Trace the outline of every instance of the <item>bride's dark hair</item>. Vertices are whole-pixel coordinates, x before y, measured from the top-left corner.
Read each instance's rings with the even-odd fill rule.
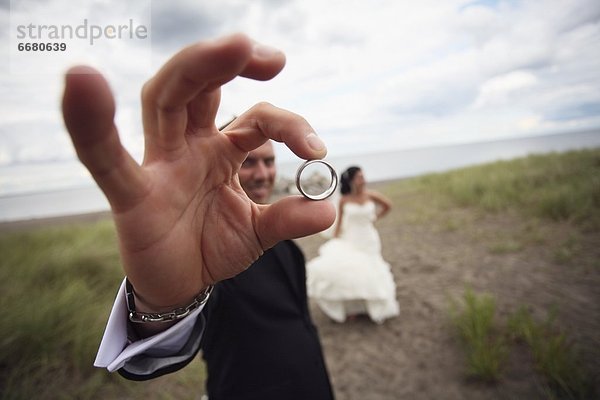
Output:
[[[351,192],[351,182],[353,179],[356,173],[361,170],[361,168],[357,166],[352,166],[347,169],[344,172],[341,176],[340,182],[341,184],[341,193],[343,194],[347,194]]]

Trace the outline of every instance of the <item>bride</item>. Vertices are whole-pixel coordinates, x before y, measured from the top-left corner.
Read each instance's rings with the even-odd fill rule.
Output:
[[[365,180],[362,170],[358,167],[350,167],[341,176],[341,197],[339,205],[337,224],[335,228],[334,238],[325,243],[319,250],[319,255],[307,263],[307,285],[308,295],[315,300],[321,310],[332,319],[343,323],[347,317],[366,313],[375,323],[381,323],[386,319],[399,314],[399,306],[396,300],[395,285],[389,264],[381,257],[381,242],[377,231],[373,225],[374,221],[388,213],[392,203],[382,194],[365,188]]]

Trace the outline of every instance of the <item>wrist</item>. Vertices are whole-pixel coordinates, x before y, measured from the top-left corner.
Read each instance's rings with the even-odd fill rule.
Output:
[[[146,296],[142,295],[134,288],[130,291],[133,293],[135,304],[136,310],[140,312],[151,313],[163,313],[168,312],[174,309],[184,307],[189,304],[193,302],[195,296],[188,296],[170,304],[166,304],[169,302],[162,302],[154,300],[148,300]]]
[[[165,323],[179,320],[184,318],[196,309],[202,306],[207,302],[212,290],[212,286],[208,286],[198,293],[195,297],[188,301],[168,306],[157,305],[148,301],[135,292],[134,288],[128,278],[126,278],[126,297],[127,307],[129,314],[129,321],[136,323]]]

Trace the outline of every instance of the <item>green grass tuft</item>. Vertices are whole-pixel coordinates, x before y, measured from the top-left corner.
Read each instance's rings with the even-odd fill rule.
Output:
[[[477,296],[470,289],[465,292],[462,306],[455,301],[451,302],[451,318],[456,329],[463,342],[467,355],[468,374],[473,377],[484,381],[493,382],[498,380],[507,355],[504,339],[497,333],[497,329],[494,323],[495,309],[495,303],[493,298],[487,295]]]
[[[520,307],[508,320],[508,331],[514,339],[522,340],[529,345],[533,354],[536,369],[545,377],[549,387],[549,392],[555,394],[560,397],[572,399],[585,399],[589,394],[590,386],[585,372],[581,367],[579,354],[571,343],[567,339],[563,332],[557,332],[553,325],[556,313],[552,312],[545,321],[541,323],[534,320],[530,312],[524,307]]]
[[[467,373],[472,377],[485,382],[497,382],[500,378],[508,353],[510,342],[523,341],[531,350],[535,364],[535,368],[545,379],[547,386],[542,389],[551,397],[574,399],[583,399],[588,397],[591,389],[587,373],[582,369],[579,354],[563,333],[553,328],[556,312],[551,312],[545,321],[538,323],[524,306],[509,316],[506,327],[500,328],[494,323],[495,301],[489,294],[476,295],[469,289],[465,291],[462,305],[451,299],[450,313],[451,319],[464,345],[467,357]]]

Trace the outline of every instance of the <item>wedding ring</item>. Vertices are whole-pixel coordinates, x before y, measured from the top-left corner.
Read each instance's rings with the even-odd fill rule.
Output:
[[[332,195],[335,191],[337,187],[338,183],[338,178],[335,170],[332,165],[325,161],[321,160],[308,160],[303,163],[298,169],[296,175],[296,186],[300,193],[305,197],[311,200],[323,200],[327,198]],[[306,191],[302,186],[301,181],[301,176],[304,170],[309,166],[314,164],[321,164],[325,165],[329,169],[331,181],[330,179],[329,187],[323,192],[319,194],[311,194]]]

